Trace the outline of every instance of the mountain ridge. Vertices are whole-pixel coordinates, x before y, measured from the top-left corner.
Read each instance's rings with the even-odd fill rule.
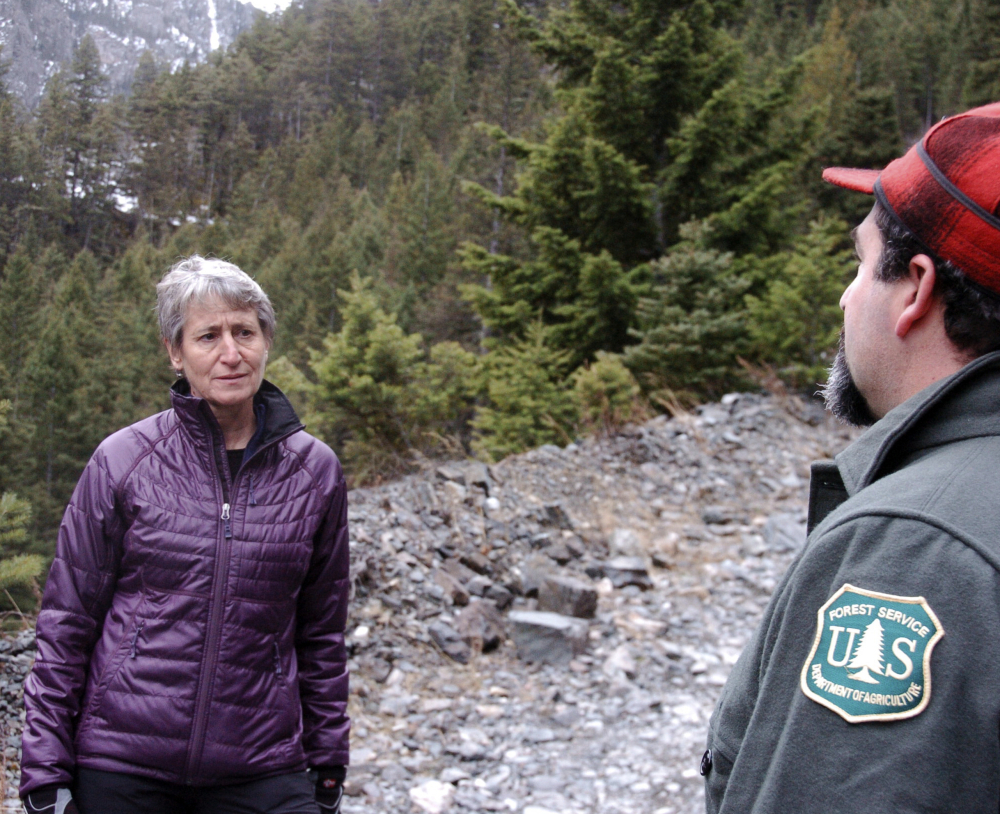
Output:
[[[204,61],[213,50],[226,47],[251,25],[257,13],[252,6],[239,0],[0,0],[0,42],[3,60],[10,64],[6,79],[9,90],[31,108],[38,104],[48,79],[71,60],[74,50],[86,34],[94,38],[113,93],[127,93],[142,54],[149,50],[159,68],[178,68],[185,62],[194,63]]]

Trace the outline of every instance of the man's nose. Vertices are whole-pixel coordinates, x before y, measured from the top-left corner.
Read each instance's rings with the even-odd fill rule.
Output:
[[[846,300],[847,302],[848,295],[854,283],[852,281],[845,289],[840,299],[839,304],[841,310],[845,310]]]

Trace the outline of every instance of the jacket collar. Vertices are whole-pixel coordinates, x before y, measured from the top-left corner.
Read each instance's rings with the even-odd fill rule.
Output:
[[[258,428],[248,448],[248,458],[258,451],[305,427],[299,420],[291,404],[281,390],[265,379],[254,397],[254,407],[258,422]],[[178,417],[197,442],[213,447],[215,438],[221,439],[221,429],[208,403],[202,398],[192,395],[189,382],[182,377],[170,387],[172,405]]]
[[[852,496],[884,475],[899,468],[909,456],[924,449],[956,441],[1000,434],[1000,350],[977,358],[952,375],[932,384],[889,412],[835,459],[847,493]]]

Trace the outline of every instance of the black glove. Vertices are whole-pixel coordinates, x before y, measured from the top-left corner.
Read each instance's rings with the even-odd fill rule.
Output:
[[[28,794],[23,801],[23,806],[27,814],[37,814],[42,811],[46,814],[80,814],[70,792],[67,788],[61,788],[53,786],[38,789]]]
[[[316,783],[316,801],[321,814],[339,814],[344,789],[343,784],[346,777],[346,766],[317,768],[313,770]]]

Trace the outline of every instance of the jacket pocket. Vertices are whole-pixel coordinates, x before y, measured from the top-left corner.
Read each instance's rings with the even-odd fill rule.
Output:
[[[285,739],[297,736],[300,713],[300,704],[297,691],[297,686],[291,682],[286,662],[282,658],[277,635],[271,638],[271,648],[272,670],[274,677],[279,706],[278,710],[281,722],[280,735]]]
[[[732,770],[735,756],[730,754],[722,745],[713,727],[710,726],[707,749],[702,760],[701,770],[706,782],[706,802],[707,814],[717,814],[721,808]]]
[[[139,614],[145,604],[145,595],[142,594],[115,648],[110,654],[106,663],[102,669],[86,711],[86,717],[95,716],[100,717],[106,695],[108,690],[121,670],[126,660],[137,656],[141,644],[140,637],[146,619]]]

